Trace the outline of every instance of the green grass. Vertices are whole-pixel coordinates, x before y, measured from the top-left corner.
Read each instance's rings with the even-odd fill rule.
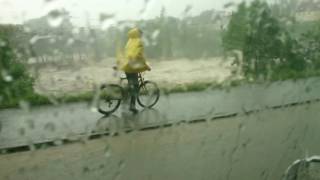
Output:
[[[210,82],[201,82],[189,83],[181,85],[171,86],[173,87],[160,87],[161,90],[166,94],[174,93],[189,92],[197,92],[206,90],[221,89],[233,87],[240,85],[245,81],[241,80],[234,80],[232,81],[227,81],[220,83],[214,82],[216,81]]]
[[[49,105],[54,105],[64,103],[80,102],[87,101],[92,101],[94,97],[95,93],[96,92],[90,91],[86,92],[77,94],[67,94],[57,97],[48,97],[43,95],[35,94],[32,95],[27,97],[20,100],[13,100],[9,102],[6,102],[0,103],[0,109],[13,108],[17,108],[20,106],[20,102],[22,101],[27,102],[32,106]],[[165,86],[160,86],[161,91],[165,94],[175,93],[188,92],[192,92],[201,91],[209,89],[212,89],[223,88],[224,86],[215,82],[199,82],[195,83],[192,83],[180,85],[170,86],[171,87]]]
[[[64,96],[54,97],[48,97],[43,95],[35,94],[32,95],[19,100],[13,100],[9,102],[4,102],[0,104],[0,109],[14,108],[18,108],[19,107],[21,102],[26,102],[32,106],[49,105],[56,105],[62,103],[80,102],[85,101],[89,101],[93,99],[94,95],[94,93],[92,92],[84,92],[86,93],[63,95]]]
[[[9,102],[4,102],[0,103],[0,109],[13,108],[17,108],[20,106],[21,100],[28,103],[33,107],[37,106],[46,105],[55,105],[63,103],[81,102],[88,101],[92,101],[96,92],[93,91],[86,92],[77,94],[67,94],[57,97],[48,97],[43,95],[35,94],[29,96],[20,100],[13,100]],[[178,85],[169,86],[161,85],[160,86],[161,91],[165,94],[176,93],[193,92],[197,92],[206,90],[223,89],[228,89],[239,86],[245,84],[261,84],[267,81],[250,81],[246,79],[241,80],[233,80],[225,81],[220,83],[214,82],[197,82]],[[295,80],[314,77],[320,77],[320,71],[310,72],[301,74],[293,73],[288,72],[287,74],[283,74],[280,76],[275,76],[268,82],[272,82],[288,80]]]

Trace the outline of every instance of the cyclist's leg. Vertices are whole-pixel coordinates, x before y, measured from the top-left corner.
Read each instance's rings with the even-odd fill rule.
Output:
[[[126,73],[127,81],[128,79],[129,93],[131,98],[130,103],[130,109],[136,109],[135,105],[138,94],[139,87],[138,74],[139,73]]]

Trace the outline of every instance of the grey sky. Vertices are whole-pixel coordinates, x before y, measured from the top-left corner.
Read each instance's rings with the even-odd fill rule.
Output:
[[[21,23],[29,19],[40,17],[47,14],[50,10],[63,8],[70,12],[74,23],[78,25],[84,25],[89,17],[90,24],[98,24],[98,18],[100,13],[114,14],[116,20],[123,20],[151,18],[159,15],[162,7],[165,7],[168,15],[179,17],[181,16],[186,6],[191,5],[192,7],[189,14],[197,14],[202,11],[215,8],[219,10],[223,9],[224,4],[229,3],[231,0],[149,0],[145,9],[144,13],[140,13],[145,6],[145,0],[0,0],[0,23]],[[232,0],[234,2],[239,2],[242,0]]]

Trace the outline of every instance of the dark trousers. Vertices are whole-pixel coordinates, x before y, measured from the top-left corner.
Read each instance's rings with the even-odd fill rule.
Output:
[[[126,78],[127,76],[129,90],[130,100],[130,108],[136,107],[135,106],[136,101],[138,94],[139,88],[138,73],[126,73]]]

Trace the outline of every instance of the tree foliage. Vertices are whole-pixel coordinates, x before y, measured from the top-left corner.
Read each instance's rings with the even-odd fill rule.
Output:
[[[0,104],[10,104],[10,102],[14,102],[33,95],[33,80],[28,74],[25,67],[22,63],[18,62],[16,57],[17,55],[13,48],[14,42],[11,40],[14,39],[14,32],[18,31],[19,27],[12,25],[1,25],[0,28],[0,74],[1,72],[0,81]]]
[[[237,11],[233,13],[229,22],[228,27],[226,31],[223,35],[223,47],[225,51],[235,50],[239,50],[243,51],[246,35],[249,27],[248,26],[248,16],[246,4],[243,1],[238,7]]]
[[[286,74],[301,73],[307,69],[307,61],[304,60],[304,55],[301,51],[302,48],[309,48],[307,47],[302,47],[301,43],[289,32],[286,25],[279,21],[279,17],[275,15],[270,7],[267,3],[258,0],[254,1],[248,6],[243,3],[239,5],[238,9],[232,16],[223,38],[224,51],[229,51],[235,49],[243,51],[243,58],[242,63],[238,62],[242,69],[245,76],[251,79],[264,78],[272,78],[277,79],[288,75]]]

